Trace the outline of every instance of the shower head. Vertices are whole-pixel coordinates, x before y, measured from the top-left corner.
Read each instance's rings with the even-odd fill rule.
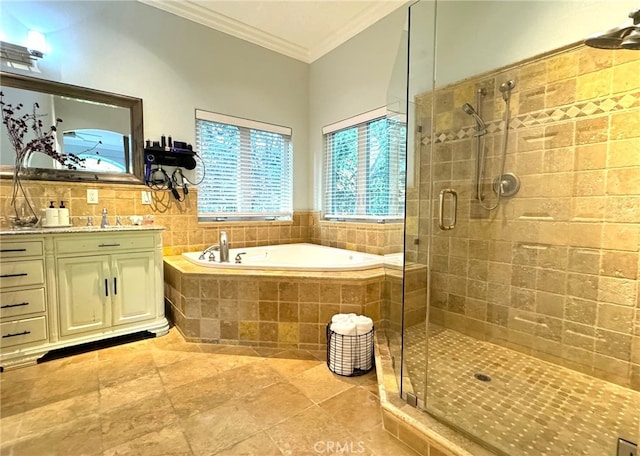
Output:
[[[463,111],[467,114],[472,115],[476,114],[476,112],[474,108],[468,103],[464,103],[462,107]]]
[[[486,126],[484,122],[473,107],[468,103],[464,103],[462,107],[463,111],[467,114],[472,116],[475,120],[477,124],[477,132],[475,136],[481,136],[486,134],[487,130]]]
[[[604,49],[640,49],[640,9],[630,12],[629,15],[629,20],[617,27],[602,33],[590,36],[585,40],[585,44],[592,47]]]
[[[506,103],[510,98],[511,92],[515,86],[515,81],[513,80],[508,80],[500,85],[499,89],[502,94],[503,99]]]
[[[640,50],[640,27],[637,27],[629,33],[625,37],[621,42],[620,46],[624,49],[631,50]]]

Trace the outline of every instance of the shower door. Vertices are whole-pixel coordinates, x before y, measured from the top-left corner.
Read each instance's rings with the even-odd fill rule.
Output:
[[[638,443],[640,438],[640,304],[638,283],[640,223],[640,52],[591,49],[559,32],[545,47],[522,46],[523,37],[540,35],[533,20],[527,30],[515,27],[524,9],[530,18],[544,18],[539,27],[563,30],[577,2],[487,2],[437,2],[435,88],[412,92],[412,44],[421,39],[429,42],[430,19],[415,13],[421,2],[411,7],[409,90],[420,123],[431,127],[420,132],[420,188],[417,192],[415,237],[426,255],[428,274],[426,325],[406,317],[417,306],[406,274],[403,374],[403,398],[494,450],[497,454],[614,456],[619,438]],[[625,2],[590,2],[581,12],[602,15],[617,5],[627,9]],[[459,32],[474,30],[472,43]],[[505,30],[513,31],[513,40],[505,39]],[[454,225],[453,190],[457,196]],[[414,239],[407,230],[407,249]],[[480,173],[480,191],[475,183]]]

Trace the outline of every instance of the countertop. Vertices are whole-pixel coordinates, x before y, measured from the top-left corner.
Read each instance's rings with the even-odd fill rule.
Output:
[[[91,233],[103,233],[120,232],[157,231],[164,230],[165,226],[155,225],[123,225],[119,226],[110,226],[102,229],[100,226],[82,226],[60,227],[43,227],[24,229],[9,230],[5,229],[0,231],[0,235],[3,236],[49,234]]]

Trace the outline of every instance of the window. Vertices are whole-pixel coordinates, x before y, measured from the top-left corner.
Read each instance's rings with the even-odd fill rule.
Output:
[[[406,127],[404,121],[387,116],[387,110],[383,108],[323,128],[325,143],[324,173],[325,177],[324,217],[330,219],[367,219],[379,221],[402,218],[404,210],[406,147]]]
[[[196,147],[204,163],[205,170],[198,168],[198,180],[202,180],[198,187],[198,220],[203,221],[211,221],[239,219],[291,219],[292,211],[292,158],[291,129],[274,125],[218,114],[196,110]]]
[[[122,173],[128,171],[129,165],[126,161],[129,156],[129,149],[130,137],[117,132],[107,130],[95,129],[77,129],[64,131],[63,136],[63,152],[67,154],[74,154],[79,158],[85,160],[82,170],[87,171],[115,172]]]

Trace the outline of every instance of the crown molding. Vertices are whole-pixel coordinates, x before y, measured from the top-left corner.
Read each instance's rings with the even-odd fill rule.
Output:
[[[263,31],[232,18],[210,10],[188,0],[178,2],[174,0],[137,0],[140,2],[233,36],[306,63],[311,63],[328,53],[378,21],[382,18],[409,2],[405,0],[394,0],[382,2],[373,7],[368,8],[362,13],[353,18],[349,23],[341,28],[334,34],[308,49],[305,47]]]
[[[358,15],[347,24],[326,39],[309,49],[309,63],[315,61],[355,36],[381,19],[409,2],[405,0],[393,0],[379,3],[374,7],[368,8],[362,13]]]
[[[252,43],[306,63],[310,63],[308,50],[304,47],[265,32],[229,17],[212,11],[189,1],[151,0],[137,0],[143,3],[203,25],[235,37]]]

